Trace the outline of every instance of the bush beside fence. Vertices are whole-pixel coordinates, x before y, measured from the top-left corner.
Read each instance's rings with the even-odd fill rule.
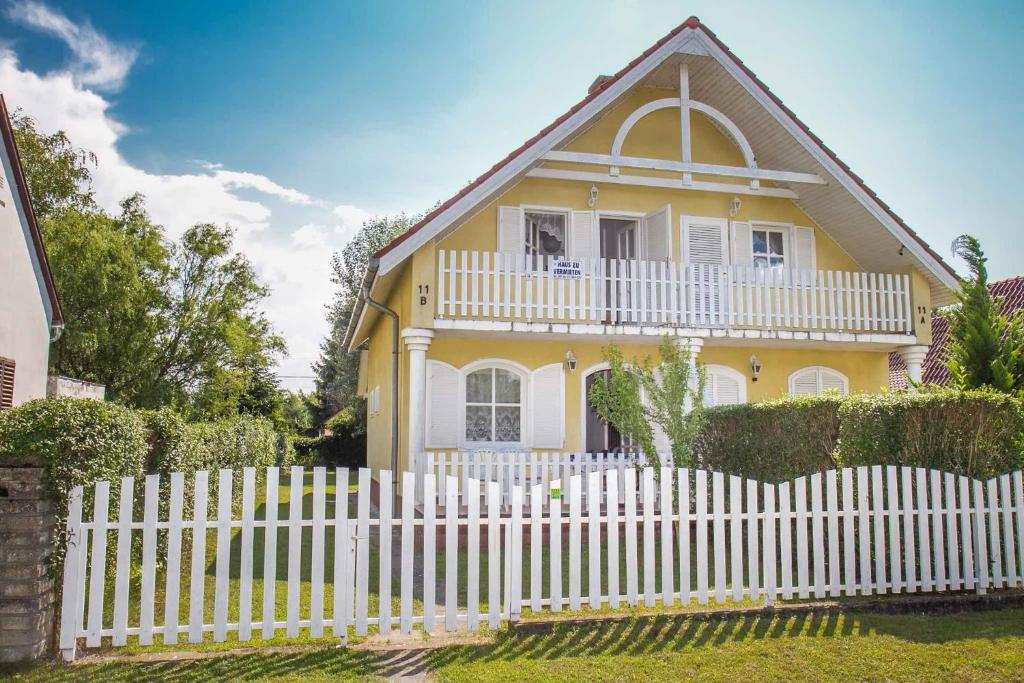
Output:
[[[165,512],[170,472],[183,472],[189,481],[196,471],[253,466],[259,472],[279,462],[278,436],[269,421],[251,416],[241,416],[209,423],[187,423],[174,410],[137,411],[112,403],[65,397],[32,401],[10,410],[0,411],[0,460],[38,456],[45,465],[48,487],[57,505],[57,535],[54,564],[59,566],[66,544],[67,493],[77,485],[88,486],[99,479],[112,481],[111,500],[118,500],[120,482],[123,477],[134,477],[139,491],[145,474],[161,474],[161,512]],[[85,507],[92,506],[92,500],[85,499]]]
[[[1024,467],[1024,407],[1018,399],[997,392],[931,389],[917,393],[787,398],[764,402],[706,409],[695,443],[694,464],[703,468],[770,481],[780,481],[836,467],[883,464],[924,466],[982,479]]]

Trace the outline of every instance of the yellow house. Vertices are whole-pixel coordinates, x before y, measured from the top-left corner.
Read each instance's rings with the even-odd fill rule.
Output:
[[[957,281],[953,270],[856,176],[700,21],[691,17],[612,77],[598,77],[583,100],[371,258],[360,299],[349,326],[348,347],[362,352],[360,392],[368,400],[368,461],[371,469],[407,470],[411,454],[427,451],[538,451],[571,453],[615,450],[619,445],[616,431],[596,418],[586,403],[586,386],[603,370],[602,349],[613,341],[629,356],[653,355],[665,334],[686,348],[707,370],[706,402],[716,405],[825,391],[876,392],[889,385],[887,354],[898,351],[915,379],[930,340],[930,310],[948,301]]]

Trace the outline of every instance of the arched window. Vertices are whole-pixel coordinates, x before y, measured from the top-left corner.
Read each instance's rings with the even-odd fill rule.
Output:
[[[467,443],[516,443],[522,441],[523,425],[523,406],[524,380],[519,374],[509,369],[498,367],[485,367],[468,372],[465,377],[465,421],[464,436]]]
[[[747,399],[746,377],[732,368],[720,365],[705,365],[705,376],[704,401],[705,407],[710,407],[745,403]]]
[[[836,391],[841,395],[846,395],[848,391],[848,380],[846,376],[833,369],[821,366],[813,366],[798,370],[789,377],[789,392],[791,396],[821,395],[830,390]]]

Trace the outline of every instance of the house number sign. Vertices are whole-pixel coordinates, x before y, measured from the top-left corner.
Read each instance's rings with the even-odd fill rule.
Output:
[[[557,259],[552,262],[552,276],[557,279],[582,279],[582,265],[579,260],[561,259]]]

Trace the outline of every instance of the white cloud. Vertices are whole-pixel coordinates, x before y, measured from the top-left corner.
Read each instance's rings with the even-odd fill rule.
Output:
[[[339,219],[339,223],[335,229],[335,233],[342,243],[347,242],[354,235],[364,222],[376,216],[376,214],[365,210],[357,206],[345,204],[335,206],[333,210],[334,215]]]
[[[8,15],[12,20],[58,38],[69,47],[74,57],[71,72],[77,84],[107,91],[119,91],[138,55],[137,48],[111,43],[88,23],[76,25],[63,14],[53,10],[41,3],[30,0],[23,2],[15,2],[8,8]]]
[[[0,47],[0,83],[9,106],[34,117],[42,131],[64,130],[76,146],[95,153],[99,163],[92,171],[97,202],[109,211],[118,211],[118,202],[132,192],[142,192],[152,219],[165,227],[167,237],[174,239],[196,222],[211,222],[235,228],[237,248],[252,261],[261,279],[272,291],[263,309],[289,346],[289,356],[281,361],[278,372],[285,375],[309,375],[319,352],[319,344],[328,331],[325,309],[332,297],[330,257],[333,250],[340,248],[362,222],[374,214],[349,204],[331,210],[321,201],[260,174],[226,169],[216,162],[196,162],[197,173],[155,174],[134,166],[119,153],[118,142],[129,129],[110,115],[110,102],[95,89],[112,83],[113,62],[106,63],[103,79],[98,64],[92,73],[81,72],[82,64],[44,74],[36,74],[22,67],[14,51]],[[77,55],[85,52],[88,41],[105,48],[109,54],[128,54],[95,32],[90,26],[76,27],[64,17],[35,2],[16,4],[9,12],[23,22],[63,37]],[[312,388],[311,380],[282,380],[288,388]],[[300,212],[303,221],[273,215],[271,204],[282,214]],[[301,225],[288,234],[281,224]],[[119,79],[124,78],[132,60],[127,60]]]

